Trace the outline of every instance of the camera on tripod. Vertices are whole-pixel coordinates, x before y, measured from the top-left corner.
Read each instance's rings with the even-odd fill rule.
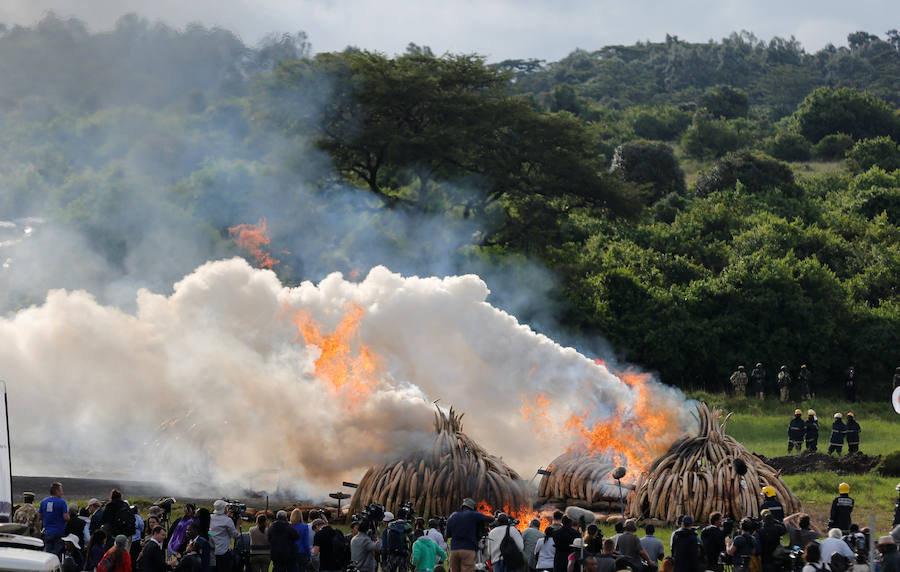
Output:
[[[397,511],[397,518],[409,522],[413,521],[416,515],[413,502],[406,502],[400,506],[400,507]]]

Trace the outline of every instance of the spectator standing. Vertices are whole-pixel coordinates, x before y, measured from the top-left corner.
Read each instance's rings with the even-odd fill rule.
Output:
[[[525,556],[526,564],[526,568],[530,571],[534,571],[536,567],[535,547],[544,534],[540,531],[540,520],[536,518],[530,521],[528,527],[522,532],[523,546],[523,552]]]
[[[479,537],[479,528],[488,522],[492,518],[476,511],[476,502],[470,498],[465,498],[459,510],[455,512],[448,518],[446,531],[450,541],[450,572],[473,572],[475,568],[475,554],[477,549]]]
[[[765,384],[766,371],[762,363],[757,363],[751,374],[751,391],[753,395],[757,396],[760,401],[764,400]]]
[[[194,520],[196,511],[195,505],[190,503],[185,504],[184,511],[181,517],[175,519],[169,528],[170,532],[166,545],[168,555],[170,556],[176,553],[181,553],[186,550],[186,545],[187,541],[186,534],[188,526]]]
[[[71,533],[63,537],[64,549],[62,559],[62,568],[63,572],[79,572],[82,570],[84,563],[79,540],[79,535]]]
[[[250,572],[268,572],[271,559],[270,548],[268,538],[266,534],[268,521],[265,512],[260,512],[256,517],[256,525],[249,529],[250,543],[250,555],[249,564]]]
[[[425,531],[424,535],[432,539],[446,552],[448,551],[448,547],[443,535],[440,530],[438,530],[439,521],[435,518],[431,518],[428,522],[429,528]]]
[[[845,435],[846,427],[842,419],[842,413],[838,412],[833,415],[834,420],[832,428],[828,452],[829,454],[836,453],[839,455],[842,453],[843,443]]]
[[[488,545],[490,554],[490,558],[494,572],[515,572],[516,569],[510,569],[504,559],[501,549],[501,544],[504,538],[508,535],[513,540],[520,551],[524,550],[524,544],[522,536],[520,532],[510,524],[508,516],[502,513],[496,517],[496,526],[488,533]]]
[[[805,435],[806,447],[808,452],[816,452],[817,448],[819,433],[818,419],[817,419],[815,411],[809,408],[807,412],[808,416],[805,425]]]
[[[121,491],[117,489],[112,489],[109,499],[104,507],[102,516],[101,523],[107,533],[109,541],[113,541],[118,535],[122,535],[126,537],[127,543],[126,549],[130,549],[131,542],[131,538],[134,533],[135,523],[133,512],[127,502],[123,500]]]
[[[895,372],[892,379],[892,389],[896,389],[900,384],[900,367],[896,367],[898,368],[895,368]]]
[[[725,533],[722,527],[723,515],[717,511],[710,514],[710,524],[701,531],[700,537],[706,559],[705,570],[715,572],[722,572],[724,568],[719,561],[719,555],[725,552],[726,548],[725,537]]]
[[[568,557],[572,550],[572,545],[576,538],[580,539],[581,535],[577,527],[577,522],[564,515],[562,518],[562,527],[557,530],[553,533],[553,539],[555,548],[554,555],[554,572],[567,572],[568,562]]]
[[[827,568],[821,559],[821,551],[819,543],[811,541],[805,545],[804,558],[807,564],[803,567],[802,572],[827,572]]]
[[[22,534],[38,538],[41,536],[42,523],[40,514],[37,507],[35,507],[33,503],[35,496],[33,492],[23,492],[23,503],[15,512],[13,516],[13,522],[26,525],[26,529]]]
[[[91,535],[102,526],[102,522],[103,510],[101,502],[97,498],[93,498],[88,501],[88,506],[87,506],[90,517],[89,527],[88,525],[90,535]]]
[[[655,527],[652,523],[645,526],[645,536],[640,539],[640,545],[647,554],[648,560],[649,572],[656,572],[659,562],[664,556],[664,546],[661,540],[655,537]]]
[[[150,538],[140,554],[140,562],[142,572],[164,572],[170,567],[178,563],[174,558],[167,561],[163,544],[166,538],[166,529],[158,524],[150,531]]]
[[[753,535],[754,523],[748,518],[741,519],[741,533],[731,542],[726,551],[728,555],[732,557],[734,572],[749,572],[752,557],[758,550],[759,545],[757,540]]]
[[[608,538],[603,541],[602,553],[597,558],[597,564],[598,572],[614,572],[616,560],[615,551],[615,542],[612,538]]]
[[[690,515],[683,516],[681,528],[675,531],[672,538],[672,555],[674,562],[674,572],[695,572],[698,570],[699,558],[699,540],[696,533],[691,527],[693,520]]]
[[[585,552],[593,554],[599,554],[602,552],[603,534],[602,532],[596,524],[590,524],[587,528],[584,538]]]
[[[98,528],[92,535],[86,547],[85,563],[84,570],[88,571],[92,571],[97,567],[105,552],[106,538],[106,534],[103,530]]]
[[[810,542],[816,541],[822,536],[819,531],[812,527],[810,518],[808,514],[798,512],[788,516],[783,520],[789,536],[789,544],[792,546],[806,547]]]
[[[554,529],[549,526],[545,530],[543,537],[539,539],[535,546],[534,553],[536,562],[535,567],[538,572],[552,572],[555,553],[555,546],[553,538]],[[614,548],[614,543],[611,544]]]
[[[900,553],[898,553],[896,544],[891,536],[883,536],[878,539],[877,548],[882,554],[881,572],[900,572]]]
[[[788,432],[788,454],[790,454],[793,448],[796,448],[798,453],[800,453],[804,439],[806,430],[806,424],[802,417],[802,412],[799,408],[794,411],[794,416],[789,423]]]
[[[788,371],[786,365],[781,365],[777,377],[777,383],[780,394],[780,402],[783,403],[787,401],[790,397],[790,393],[792,381],[791,377]]]
[[[41,501],[39,509],[44,531],[44,551],[55,554],[60,558],[64,548],[62,538],[65,534],[66,524],[69,517],[67,503],[62,497],[63,487],[61,483],[53,482],[50,488],[50,495]]]
[[[437,564],[446,560],[448,557],[447,553],[432,539],[424,535],[424,530],[423,534],[413,543],[411,564],[415,572],[432,572]],[[502,559],[501,561],[494,565],[494,572],[503,572]]]
[[[852,364],[848,369],[846,374],[846,378],[844,386],[845,392],[845,397],[848,402],[853,403],[857,401],[857,383],[855,375],[855,368]]]
[[[853,412],[847,412],[847,418],[848,420],[845,427],[845,436],[848,447],[848,453],[852,454],[859,451],[859,445],[861,428],[856,420]]]
[[[820,542],[822,563],[829,563],[833,554],[837,552],[849,559],[851,563],[855,561],[855,555],[851,549],[842,538],[843,535],[841,530],[837,528],[831,528],[828,532],[828,536]]]
[[[130,555],[127,548],[128,538],[123,535],[117,535],[114,539],[113,546],[109,548],[102,558],[97,568],[99,572],[131,572],[132,566]]]
[[[340,562],[341,556],[335,548],[336,542],[336,535],[344,536],[341,532],[331,527],[323,520],[318,519],[311,525],[315,532],[313,545],[311,548],[311,552],[319,556],[320,568],[321,572],[338,572],[343,570],[345,563]]]
[[[766,509],[760,512],[763,519],[763,523],[758,532],[760,547],[760,558],[763,572],[775,572],[776,566],[773,554],[775,549],[781,544],[781,539],[786,532],[786,527],[781,523],[781,519],[777,521],[770,509]]]
[[[213,513],[210,518],[210,534],[212,538],[217,572],[229,572],[233,569],[234,561],[232,549],[232,539],[240,537],[240,532],[236,529],[233,514],[226,514],[228,503],[221,499],[217,499],[213,505]]]
[[[293,509],[290,515],[289,521],[292,527],[297,530],[300,537],[297,541],[298,565],[302,570],[306,568],[310,560],[312,547],[309,541],[310,536],[309,532],[310,528],[307,524],[303,523],[302,512],[298,509]]]
[[[378,542],[374,541],[367,533],[360,531],[360,522],[355,522],[351,524],[351,529],[353,536],[350,544],[351,556],[351,560],[356,563],[356,567],[359,572],[377,572],[378,565],[377,560],[377,555],[380,547]]]
[[[273,566],[273,572],[299,572],[297,546],[296,542],[300,538],[297,530],[290,525],[285,511],[279,510],[276,514],[276,521],[267,528],[266,534],[270,548],[271,559]]]
[[[633,570],[637,571],[642,569],[641,559],[648,561],[650,560],[649,556],[643,548],[638,538],[635,533],[637,529],[634,519],[629,519],[624,523],[623,532],[616,540],[616,551],[628,560]]]

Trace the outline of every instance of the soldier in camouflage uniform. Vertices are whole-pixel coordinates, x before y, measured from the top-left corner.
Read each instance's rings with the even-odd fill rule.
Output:
[[[811,383],[812,375],[806,364],[802,365],[798,375],[799,386],[798,391],[800,400],[811,400]]]
[[[780,392],[780,402],[784,403],[789,400],[790,396],[791,382],[791,377],[787,369],[786,365],[782,365],[777,376],[777,382]]]
[[[760,401],[764,400],[765,383],[766,371],[762,363],[757,363],[751,374],[751,393],[757,396]]]
[[[15,512],[13,518],[13,522],[27,525],[28,527],[23,534],[38,538],[41,536],[42,526],[42,521],[38,510],[33,504],[34,496],[34,492],[24,492],[24,502]]]
[[[735,396],[739,398],[744,398],[746,394],[746,389],[748,381],[748,377],[744,371],[744,366],[741,365],[730,377],[730,382],[734,388]]]

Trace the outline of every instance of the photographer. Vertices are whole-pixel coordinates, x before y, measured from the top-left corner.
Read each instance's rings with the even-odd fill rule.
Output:
[[[356,521],[351,524],[352,539],[350,543],[351,561],[355,562],[358,572],[377,572],[378,565],[377,560],[377,555],[380,550],[380,542],[376,542],[363,530],[362,521]]]
[[[700,536],[706,561],[705,569],[714,572],[722,572],[724,565],[720,562],[719,557],[726,549],[725,533],[722,527],[723,519],[721,512],[713,512],[710,516],[710,524],[702,530]]]
[[[488,546],[490,554],[490,559],[494,572],[516,572],[521,570],[521,568],[516,568],[510,569],[505,561],[501,548],[502,542],[507,535],[512,539],[519,552],[523,551],[524,545],[521,534],[517,529],[513,527],[508,516],[503,513],[499,513],[496,518],[496,525],[488,534]]]
[[[732,557],[734,565],[733,572],[749,572],[751,558],[756,553],[758,546],[757,540],[753,536],[755,526],[752,520],[748,518],[741,519],[741,534],[736,537],[728,547],[726,551],[728,555]]]
[[[224,500],[220,499],[215,501],[213,505],[214,511],[210,518],[210,527],[209,532],[213,539],[216,567],[218,572],[231,572],[234,565],[233,553],[231,547],[233,539],[240,537],[240,533],[235,526],[235,522],[239,517],[234,508],[229,509],[228,503]]]

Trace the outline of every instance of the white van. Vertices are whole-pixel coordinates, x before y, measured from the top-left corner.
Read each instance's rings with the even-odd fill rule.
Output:
[[[60,562],[56,555],[44,552],[21,548],[12,548],[2,547],[0,550],[0,570],[4,571],[21,572],[61,572],[61,567]]]

